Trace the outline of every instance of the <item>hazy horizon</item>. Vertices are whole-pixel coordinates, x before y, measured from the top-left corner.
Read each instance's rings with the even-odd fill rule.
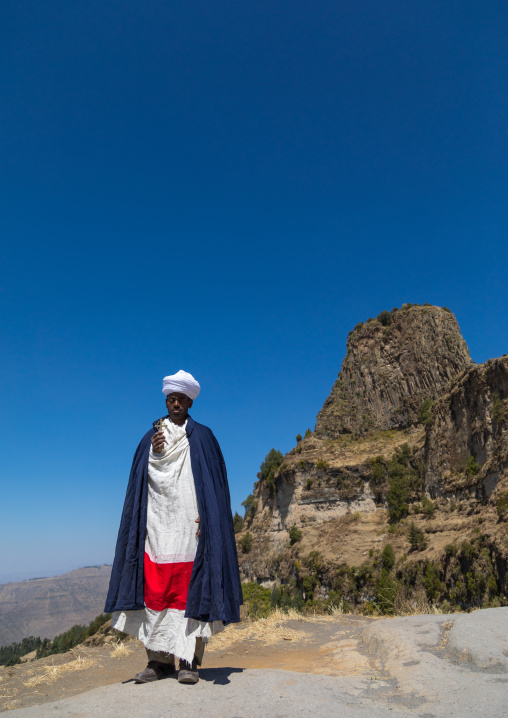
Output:
[[[37,572],[25,571],[6,573],[0,573],[0,585],[21,582],[43,578],[53,578],[72,571],[91,566],[112,566],[112,561],[107,562],[93,562],[77,565],[73,565],[57,568],[48,569],[39,573]]]

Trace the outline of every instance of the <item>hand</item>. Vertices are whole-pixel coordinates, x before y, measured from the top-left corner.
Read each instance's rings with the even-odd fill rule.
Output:
[[[196,533],[196,537],[199,538],[200,534],[200,526],[198,526],[198,529]],[[200,518],[199,517],[194,521],[199,524],[200,524]]]
[[[164,432],[161,430],[153,435],[151,440],[152,448],[155,453],[161,453],[164,447],[165,441]]]

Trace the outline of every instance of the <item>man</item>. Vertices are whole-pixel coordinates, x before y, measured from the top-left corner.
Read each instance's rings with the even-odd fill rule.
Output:
[[[231,622],[238,622],[242,596],[225,464],[219,445],[210,429],[193,421],[188,412],[200,391],[200,385],[188,372],[180,371],[163,379],[163,386],[168,414],[153,425],[141,441],[134,456],[120,526],[105,611],[113,613],[113,627],[137,637],[144,643],[148,657],[148,666],[134,677],[137,682],[145,683],[163,678],[175,671],[175,656],[179,659],[178,680],[183,683],[197,683],[205,644],[209,637]]]

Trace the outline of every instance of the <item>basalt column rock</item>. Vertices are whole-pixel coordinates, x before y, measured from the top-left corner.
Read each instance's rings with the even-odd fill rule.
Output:
[[[401,309],[381,313],[378,318],[359,325],[350,333],[347,342],[347,353],[337,380],[317,419],[315,434],[320,438],[336,438],[342,434],[349,433],[361,436],[372,430],[405,429],[414,424],[423,401],[428,398],[435,399],[444,391],[447,385],[472,364],[468,349],[454,315],[447,310],[432,306],[405,306]]]
[[[425,476],[427,488],[434,497],[468,488],[470,495],[474,495],[479,499],[488,499],[502,477],[508,473],[508,356],[489,360],[484,364],[473,366],[455,381],[449,391],[432,406],[432,423],[427,432],[425,448]]]

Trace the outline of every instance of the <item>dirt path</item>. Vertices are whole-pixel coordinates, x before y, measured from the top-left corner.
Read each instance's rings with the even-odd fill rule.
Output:
[[[251,624],[232,626],[212,639],[205,653],[203,669],[228,668],[232,671],[246,669],[274,669],[331,676],[360,676],[381,680],[385,677],[376,662],[360,639],[361,632],[376,619],[357,616],[340,616],[336,618],[318,617],[308,620],[273,618]],[[103,686],[130,681],[133,675],[146,665],[146,655],[141,642],[132,640],[119,647],[111,643],[97,647],[79,647],[68,654],[56,655],[37,661],[8,668],[0,667],[0,711],[22,708],[70,697]]]

